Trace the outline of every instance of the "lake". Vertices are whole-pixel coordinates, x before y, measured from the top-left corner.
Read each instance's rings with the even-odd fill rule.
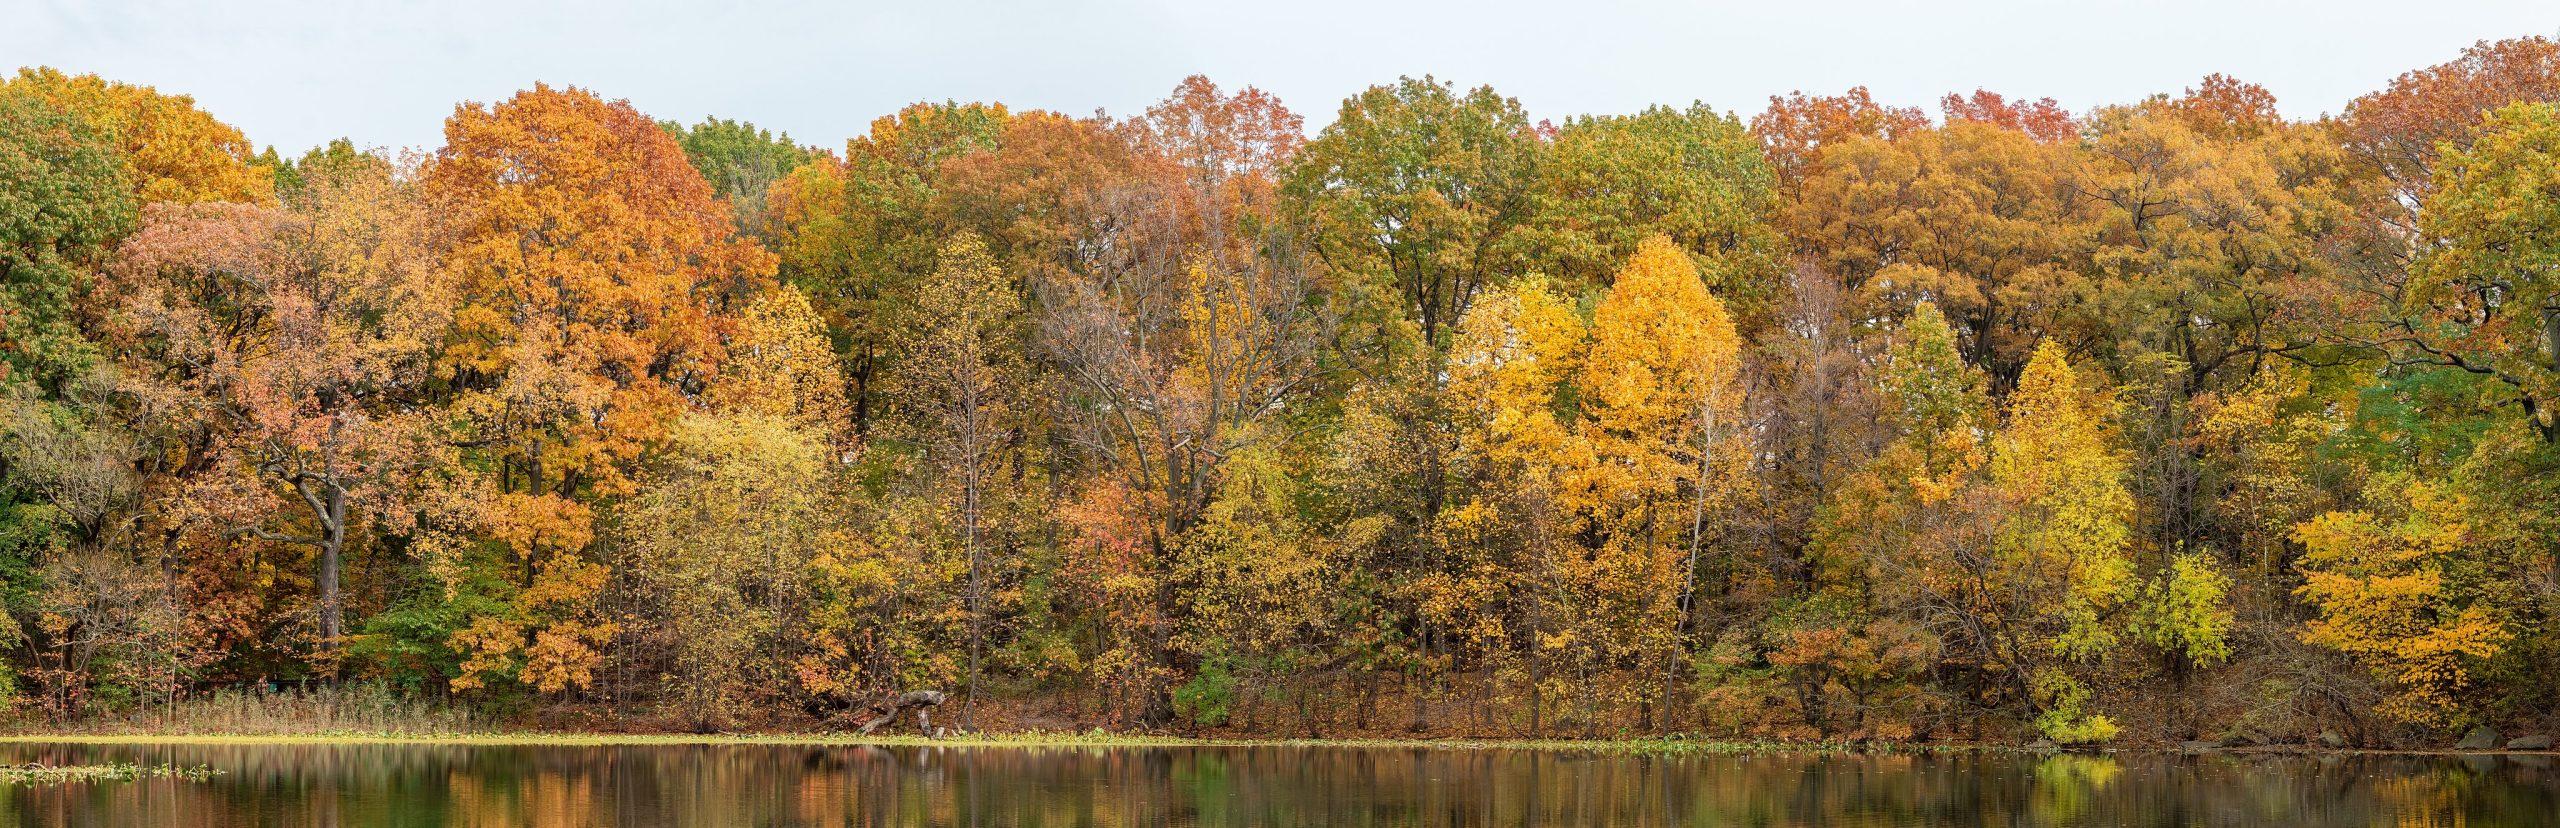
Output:
[[[2483,828],[2560,825],[2560,775],[2549,756],[2437,756],[2051,755],[1964,752],[1915,755],[1652,755],[1483,748],[1227,747],[1137,748],[891,747],[748,744],[570,746],[418,744],[20,744],[0,744],[5,762],[208,765],[223,772],[211,778],[0,786],[0,826],[1067,826],[1581,826],[2457,826]]]

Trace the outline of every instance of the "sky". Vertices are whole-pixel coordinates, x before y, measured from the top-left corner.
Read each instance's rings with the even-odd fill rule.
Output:
[[[2450,60],[2475,40],[2560,34],[2560,0],[2216,1],[2061,0],[1937,2],[1735,2],[1275,0],[1254,3],[1154,0],[846,3],[719,0],[382,2],[373,0],[0,0],[0,67],[46,65],[194,96],[203,109],[289,154],[344,136],[365,147],[433,149],[457,103],[499,100],[536,82],[586,87],[663,119],[735,118],[788,133],[801,143],[835,147],[906,103],[927,100],[990,101],[1075,114],[1140,112],[1190,74],[1271,91],[1320,129],[1349,94],[1403,75],[1431,75],[1469,87],[1486,84],[1521,101],[1534,119],[1631,112],[1652,104],[1705,103],[1749,117],[1775,93],[1834,93],[1863,83],[1883,102],[1928,106],[1948,92],[1986,88],[2014,97],[2051,97],[2074,110],[2178,91],[2215,71],[2267,86],[2288,116],[2315,118],[2409,70]]]

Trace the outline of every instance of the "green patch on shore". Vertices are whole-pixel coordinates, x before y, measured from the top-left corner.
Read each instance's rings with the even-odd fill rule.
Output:
[[[124,763],[113,763],[101,765],[52,766],[30,763],[22,765],[0,766],[0,785],[42,785],[93,782],[118,782],[152,778],[173,778],[199,782],[222,772],[206,766],[179,766],[167,764],[153,766]]]

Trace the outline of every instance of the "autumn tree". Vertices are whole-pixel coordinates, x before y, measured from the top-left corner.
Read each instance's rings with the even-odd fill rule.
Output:
[[[943,248],[941,265],[916,294],[917,339],[893,376],[906,414],[913,419],[914,435],[949,494],[946,505],[956,519],[961,555],[966,562],[969,639],[968,685],[961,717],[962,727],[971,726],[984,646],[989,578],[984,523],[1005,452],[1018,440],[1011,432],[1024,407],[1021,398],[1025,367],[1020,345],[1021,304],[979,240],[964,235]]]
[[[1633,640],[1662,636],[1665,642],[1664,730],[1669,731],[1670,683],[1687,655],[1681,640],[1698,587],[1700,562],[1724,505],[1735,496],[1745,462],[1740,417],[1739,340],[1724,304],[1707,290],[1695,265],[1675,253],[1667,239],[1656,236],[1636,252],[1593,314],[1590,349],[1579,386],[1588,420],[1583,427],[1593,450],[1594,521],[1608,530],[1607,551],[1626,556],[1606,578],[1610,585],[1682,585],[1676,592],[1655,588],[1621,599],[1633,613],[1617,622],[1642,631]]]
[[[1993,632],[1976,646],[2005,668],[2036,714],[2036,727],[2057,742],[2105,740],[2117,732],[2112,720],[2094,711],[2083,668],[2099,661],[2120,645],[2122,624],[2113,616],[2135,596],[2133,498],[2125,483],[2124,460],[2104,427],[2107,398],[2078,378],[2056,343],[2042,343],[2007,403],[2001,430],[1993,439],[1986,480],[1998,527],[1988,538],[1988,560],[1972,567],[1989,610],[1986,627]]]
[[[2106,425],[2108,397],[2085,383],[2052,342],[2040,345],[1986,442],[1978,424],[1985,411],[1980,377],[1953,365],[1952,333],[1925,304],[1905,326],[1908,338],[1879,377],[1898,409],[1896,420],[1906,436],[1844,492],[1821,542],[1827,551],[1861,554],[1887,611],[1909,616],[1931,632],[1956,697],[1981,706],[2021,705],[2034,715],[2036,728],[2058,742],[2112,739],[2118,725],[2094,709],[2093,668],[2118,647],[2125,633],[2121,614],[2141,588],[2134,562],[2133,497],[2126,487],[2124,461]]]
[[[1336,465],[1350,495],[1396,528],[1379,535],[1386,546],[1370,553],[1404,570],[1404,584],[1438,568],[1433,562],[1445,552],[1435,526],[1453,501],[1447,466],[1454,444],[1444,366],[1454,330],[1478,293],[1522,274],[1531,243],[1527,232],[1537,208],[1537,168],[1544,148],[1518,103],[1485,86],[1462,94],[1450,83],[1408,77],[1347,99],[1335,121],[1304,147],[1281,176],[1283,200],[1305,237],[1305,248],[1336,288],[1343,326],[1331,359],[1369,379],[1350,393],[1346,419],[1362,425],[1346,432],[1344,461]],[[1388,632],[1396,655],[1371,660],[1379,666],[1414,667],[1432,663],[1440,634],[1427,623],[1405,621]],[[1419,621],[1420,594],[1393,595],[1382,612]],[[1416,703],[1414,725],[1423,724],[1425,707]]]
[[[1795,243],[1871,308],[1894,309],[1922,300],[1933,301],[1961,333],[1966,357],[2003,383],[2014,381],[2036,342],[2046,335],[2073,335],[2075,296],[2084,290],[2083,267],[2091,218],[2070,147],[2041,143],[2022,132],[1969,120],[1891,140],[1863,139],[1828,147],[1807,175],[1787,220]]]
[[[2403,208],[2425,202],[2445,150],[2465,150],[2489,114],[2516,102],[2547,102],[2560,100],[2560,44],[2546,37],[2533,36],[2497,41],[2480,41],[2464,49],[2457,60],[2401,74],[2387,88],[2352,100],[2339,124],[2347,147],[2394,184]]]
[[[2469,149],[2447,156],[2420,228],[2427,237],[2443,240],[2420,261],[2409,283],[2405,313],[2415,318],[2396,342],[2400,361],[2447,366],[2497,379],[2512,390],[2525,418],[2550,442],[2560,442],[2560,279],[2554,279],[2554,263],[2560,263],[2560,151],[2560,104],[2517,105],[2494,114]]]
[[[1470,607],[1498,603],[1506,609],[1490,619],[1440,618],[1466,632],[1460,642],[1491,650],[1477,656],[1505,658],[1518,651],[1517,678],[1526,685],[1529,733],[1545,732],[1549,698],[1579,689],[1580,681],[1557,681],[1553,671],[1596,645],[1577,630],[1577,608],[1588,607],[1577,589],[1589,581],[1573,576],[1582,559],[1579,509],[1588,505],[1587,479],[1596,459],[1566,406],[1590,350],[1588,328],[1569,304],[1542,281],[1532,279],[1492,291],[1462,321],[1451,359],[1451,395],[1458,433],[1454,464],[1464,476],[1479,481],[1439,522],[1466,564],[1422,574],[1424,607]]]
[[[2227,543],[2231,532],[2210,523],[2206,444],[2196,440],[2196,403],[2207,395],[2234,393],[2286,366],[2336,359],[2319,321],[2321,301],[2342,281],[2330,251],[2352,218],[2356,184],[2347,159],[2318,127],[2283,123],[2272,115],[2272,97],[2255,87],[2216,75],[2179,98],[2160,97],[2139,106],[2101,109],[2091,114],[2079,174],[2082,187],[2094,197],[2094,247],[2081,300],[2091,306],[2075,326],[2126,383],[2129,444],[2138,453],[2137,484],[2146,503],[2144,529],[2164,548],[2198,549]]]
[[[1499,470],[1553,480],[1544,486],[1519,478],[1505,479],[1502,487],[1538,486],[1510,504],[1517,515],[1548,522],[1554,540],[1538,543],[1530,569],[1555,582],[1555,630],[1534,629],[1535,647],[1564,649],[1587,702],[1594,670],[1658,664],[1675,676],[1704,544],[1742,469],[1739,434],[1738,338],[1721,302],[1707,291],[1695,266],[1667,238],[1655,237],[1641,247],[1585,324],[1538,284],[1496,294],[1484,313],[1461,325],[1467,334],[1454,364],[1459,397],[1476,416],[1465,425],[1483,431],[1468,442]],[[1649,697],[1667,710],[1670,678]],[[1560,400],[1573,400],[1571,417],[1556,417]]]
[[[0,84],[6,95],[34,100],[53,110],[76,117],[110,140],[138,203],[226,201],[270,205],[277,200],[269,169],[254,163],[256,153],[243,133],[195,107],[193,99],[183,95],[164,95],[151,87],[112,82],[93,75],[68,75],[51,68],[21,68],[15,78]]]
[[[626,502],[616,529],[626,543],[617,563],[634,609],[651,622],[627,630],[626,655],[656,669],[655,681],[687,717],[701,726],[715,726],[787,700],[783,692],[809,616],[814,560],[841,540],[830,520],[835,496],[833,462],[823,433],[776,414],[751,410],[724,414],[689,414],[674,425],[668,448],[644,475],[641,490]]]
[[[2020,132],[2046,144],[2069,142],[2080,136],[2070,111],[2059,106],[2052,98],[2012,101],[1997,93],[1978,89],[1969,96],[1950,93],[1941,100],[1941,109],[1947,122],[1972,122]]]
[[[1089,503],[1075,511],[1095,518],[1109,513],[1137,522],[1090,526],[1086,531],[1123,537],[1135,547],[1078,543],[1077,567],[1095,575],[1156,586],[1157,615],[1174,611],[1171,582],[1189,554],[1208,555],[1225,545],[1188,539],[1218,497],[1246,498],[1303,484],[1265,480],[1250,488],[1230,488],[1219,479],[1226,460],[1268,441],[1287,439],[1277,424],[1312,389],[1316,343],[1325,321],[1301,247],[1278,221],[1277,174],[1298,143],[1298,117],[1260,89],[1225,90],[1194,76],[1143,115],[1118,126],[1131,157],[1101,212],[1112,231],[1093,248],[1125,251],[1111,261],[1047,270],[1040,280],[1041,340],[1062,374],[1064,436],[1105,477],[1083,495],[1117,504]],[[1107,656],[1150,684],[1170,657],[1171,630],[1154,628],[1114,642]],[[1171,711],[1162,686],[1140,686],[1141,717],[1159,718]],[[1095,599],[1104,598],[1101,584],[1079,577]]]
[[[1831,590],[1864,597],[1877,621],[1867,628],[1900,634],[1905,648],[1948,662],[1933,691],[1953,699],[1914,699],[1905,712],[1922,733],[1945,719],[1953,702],[1982,695],[1984,683],[2005,678],[1988,675],[1990,665],[1972,659],[1963,649],[1983,643],[1979,628],[1969,617],[1977,602],[1965,593],[1974,586],[1953,575],[1967,562],[1979,560],[1988,527],[1968,501],[1989,456],[1985,438],[1995,423],[1987,376],[1963,359],[1957,333],[1933,304],[1921,303],[1893,330],[1873,374],[1887,440],[1879,453],[1841,481],[1822,506],[1806,552],[1813,579]],[[1822,709],[1807,708],[1808,718],[1820,718]],[[1952,644],[1957,653],[1938,655]]]
[[[267,510],[251,504],[207,504],[240,524],[232,529],[264,541],[311,547],[317,560],[318,639],[325,650],[336,650],[346,633],[340,571],[351,533],[369,508],[397,527],[409,513],[396,505],[419,463],[435,459],[416,414],[434,347],[446,333],[448,298],[430,278],[426,222],[407,185],[393,179],[387,166],[319,176],[293,211],[239,204],[154,205],[143,227],[121,250],[110,292],[123,300],[113,328],[126,353],[158,367],[157,378],[217,416],[224,463],[210,477],[231,476],[246,489],[229,496],[257,498],[262,488],[295,505],[299,518],[271,524]],[[211,496],[225,486],[215,481],[200,490]]]
[[[1771,96],[1768,108],[1751,120],[1750,131],[1761,143],[1782,193],[1791,196],[1823,150],[1861,138],[1894,139],[1931,126],[1926,113],[1915,107],[1899,107],[1877,104],[1865,86],[1857,86],[1838,96],[1809,96],[1798,90],[1787,96]]]
[[[768,188],[769,226],[763,235],[771,240],[784,277],[806,292],[827,323],[846,365],[856,434],[866,434],[880,410],[885,389],[878,381],[896,358],[903,322],[899,314],[913,302],[913,292],[935,268],[939,249],[958,228],[938,220],[942,167],[952,160],[995,148],[1012,114],[996,104],[917,104],[874,121],[868,134],[847,142],[843,156],[805,163]]]
[[[524,584],[512,617],[483,617],[463,637],[475,657],[471,674],[516,679],[549,693],[586,684],[614,624],[593,615],[592,599],[607,570],[583,553],[593,536],[591,499],[630,492],[635,463],[668,432],[721,363],[722,308],[772,274],[773,258],[733,234],[728,214],[672,137],[631,107],[579,89],[539,86],[492,106],[462,106],[446,124],[446,144],[428,166],[423,183],[428,199],[449,214],[453,237],[440,267],[460,306],[435,367],[459,434],[490,471],[475,533],[504,542],[515,557]]]
[[[750,412],[783,419],[823,439],[834,440],[850,435],[850,413],[840,367],[824,326],[806,295],[787,283],[762,293],[746,305],[726,346],[728,358],[706,395],[715,408]]]
[[[2295,527],[2294,537],[2305,549],[2299,564],[2305,581],[2296,591],[2321,615],[2301,628],[2303,640],[2337,650],[2362,662],[2395,690],[2381,712],[2391,718],[2431,725],[2458,724],[2469,712],[2466,696],[2480,663],[2499,653],[2514,634],[2492,610],[2494,604],[2464,593],[2464,586],[2447,581],[2447,572],[2472,544],[2462,497],[2423,482],[2388,476],[2375,479],[2371,510],[2330,512]]]

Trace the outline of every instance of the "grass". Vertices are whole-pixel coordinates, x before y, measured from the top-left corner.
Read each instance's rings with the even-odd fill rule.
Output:
[[[78,722],[71,726],[81,732],[104,734],[207,734],[304,736],[343,732],[424,735],[460,735],[483,729],[467,709],[406,696],[378,684],[351,684],[340,686],[256,694],[228,688],[166,704],[145,706],[122,715]]]

